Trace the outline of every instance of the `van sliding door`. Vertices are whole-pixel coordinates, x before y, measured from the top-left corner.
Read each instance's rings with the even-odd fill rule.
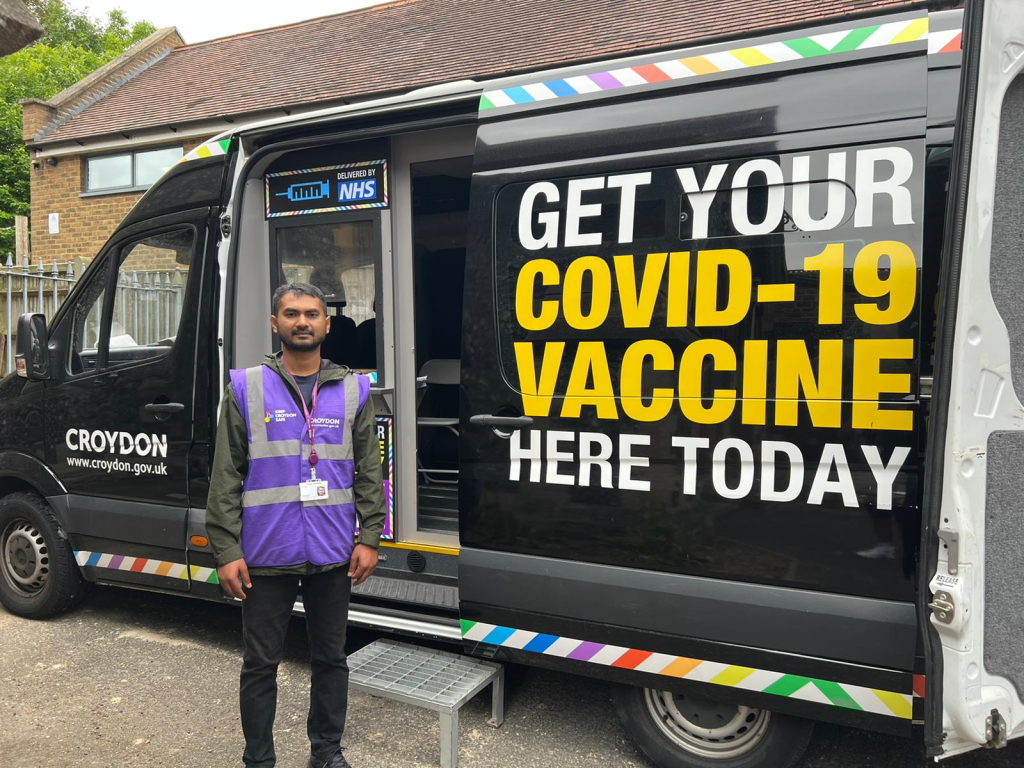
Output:
[[[919,377],[927,55],[920,42],[897,57],[878,52],[846,57],[839,69],[794,64],[774,80],[738,76],[720,89],[616,91],[616,99],[593,94],[555,112],[511,89],[482,114],[474,162],[464,322],[460,528],[460,599],[467,641],[475,648],[498,644],[500,654],[555,653],[557,638],[573,638],[578,672],[612,666],[601,647],[637,651],[636,659],[713,659],[843,682],[851,667],[812,667],[807,657],[888,670],[866,683],[892,694],[890,709],[872,694],[855,715],[882,714],[909,726],[917,625],[915,615],[915,558],[920,534],[919,449],[922,422]]]

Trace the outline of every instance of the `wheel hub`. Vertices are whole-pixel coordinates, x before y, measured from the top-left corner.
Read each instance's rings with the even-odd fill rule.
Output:
[[[675,743],[687,752],[709,758],[725,759],[740,756],[754,749],[764,736],[770,720],[770,712],[741,705],[727,704],[676,693],[646,689],[645,700],[649,713],[659,729]]]
[[[22,594],[34,594],[43,588],[49,573],[49,554],[43,534],[28,520],[16,520],[10,523],[0,539],[0,567],[8,584]]]

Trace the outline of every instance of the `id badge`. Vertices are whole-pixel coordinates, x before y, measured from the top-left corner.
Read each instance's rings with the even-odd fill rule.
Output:
[[[312,480],[301,482],[299,486],[300,490],[300,501],[323,501],[327,499],[328,493],[328,483],[324,480]]]

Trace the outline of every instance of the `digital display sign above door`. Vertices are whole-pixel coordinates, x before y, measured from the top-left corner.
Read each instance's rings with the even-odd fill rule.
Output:
[[[314,168],[268,173],[265,177],[266,199],[266,214],[267,218],[388,207],[388,193],[387,160],[380,159]]]

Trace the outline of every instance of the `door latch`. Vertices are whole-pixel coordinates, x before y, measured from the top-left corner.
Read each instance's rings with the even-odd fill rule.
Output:
[[[232,226],[230,213],[224,212],[226,213],[221,214],[219,221],[220,232],[223,238],[225,239],[229,238],[232,230]]]
[[[1006,722],[997,709],[992,709],[990,714],[986,719],[986,748],[991,748],[1000,749],[1007,746]]]
[[[927,605],[932,610],[937,621],[946,624],[951,624],[955,615],[955,604],[951,595],[943,590],[935,593],[933,601]]]

